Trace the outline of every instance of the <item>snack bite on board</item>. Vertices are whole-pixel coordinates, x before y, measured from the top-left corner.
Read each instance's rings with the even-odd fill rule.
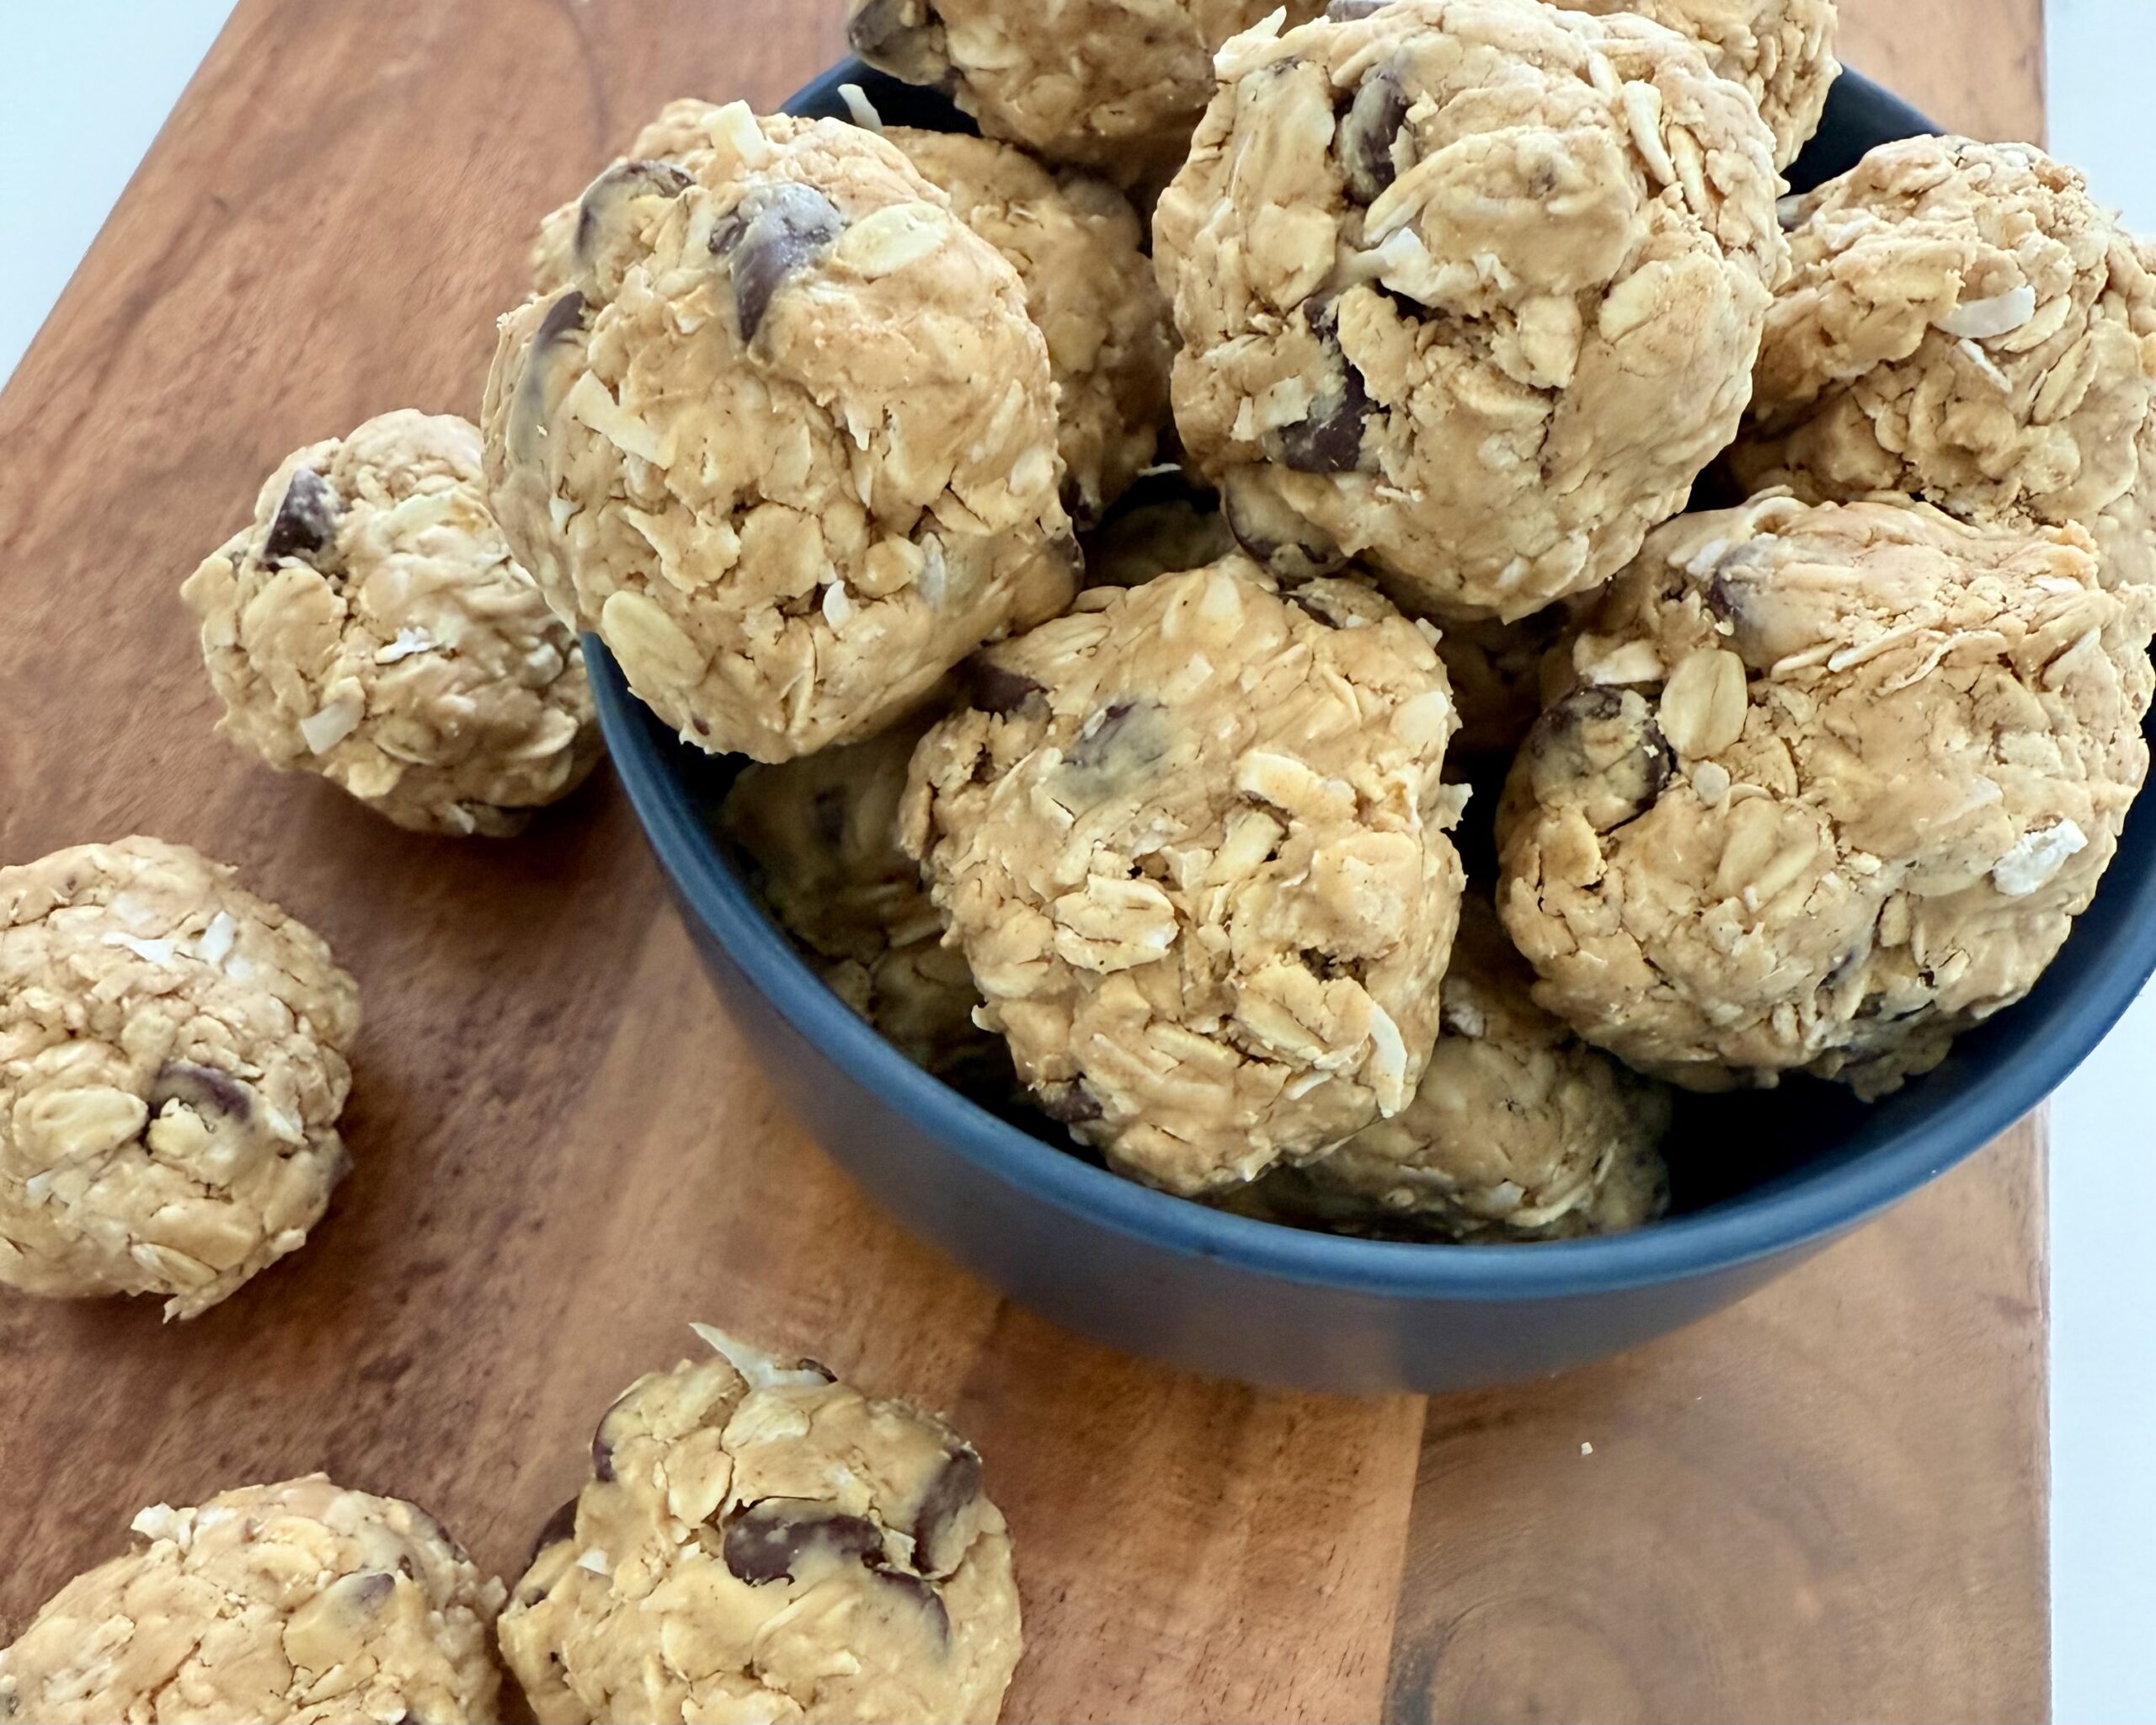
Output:
[[[204,660],[225,708],[219,729],[274,768],[318,772],[399,825],[423,831],[508,836],[520,830],[537,808],[568,794],[588,774],[602,751],[580,645],[513,556],[486,499],[479,434],[464,419],[400,409],[288,457],[261,489],[253,522],[200,564],[180,590],[199,622]]]
[[[499,1621],[501,1649],[543,1725],[640,1722],[655,1718],[994,1722],[1022,1647],[1011,1540],[1001,1514],[983,1493],[979,1455],[942,1422],[900,1401],[868,1399],[812,1361],[776,1359],[707,1327],[695,1327],[718,1357],[643,1377],[607,1410],[591,1443],[594,1476],[550,1526]]]
[[[1715,72],[1743,87],[1754,99],[1774,139],[1774,167],[1787,169],[1818,128],[1829,91],[1841,69],[1834,54],[1839,21],[1835,0],[1546,0],[1570,9],[1602,15],[1621,13],[1650,19],[1700,43]]]
[[[58,1298],[151,1293],[164,1298],[167,1317],[198,1316],[305,1240],[348,1163],[336,1127],[350,1084],[347,1059],[359,1026],[358,989],[313,932],[237,884],[231,870],[183,846],[140,837],[67,850],[0,872],[0,1283]]]
[[[1880,147],[1851,172],[1791,206],[1792,271],[1770,310],[1748,425],[1731,465],[1750,488],[1785,485],[1812,500],[1853,499],[1880,489],[1912,494],[1964,520],[2019,519],[2051,526],[2079,523],[2096,537],[2106,584],[2156,584],[2156,255],[2090,196],[2082,174],[2031,146],[1924,136]]]
[[[1460,866],[1447,835],[1465,798],[1439,777],[1455,720],[1442,667],[1425,634],[1369,588],[1324,581],[1283,598],[1244,558],[1085,595],[1073,612],[985,654],[976,669],[971,706],[939,724],[916,749],[900,830],[987,1001],[982,1022],[1001,1028],[1040,1105],[1120,1169],[1185,1195],[1246,1181],[1278,1161],[1310,1158],[1409,1102],[1437,1031],[1437,996],[1459,909]]]
[[[1500,812],[1501,911],[1512,937],[1540,975],[1536,1001],[1636,1067],[1700,1089],[1766,1082],[1800,1068],[1879,1096],[1940,1061],[1956,1034],[2026,994],[2092,898],[2148,766],[2142,726],[2156,677],[2148,655],[2156,592],[2103,587],[2090,541],[2079,529],[1968,525],[1905,499],[1814,507],[1776,493],[1735,510],[1686,517],[1660,529],[1588,620],[1572,649],[1576,686],[1545,712],[1513,768]]]
[[[869,735],[916,704],[950,666],[985,642],[1060,610],[1075,585],[1075,543],[1059,501],[1054,385],[1017,273],[888,142],[851,125],[755,116],[738,103],[711,112],[708,147],[685,161],[626,163],[601,175],[583,196],[573,286],[504,319],[483,415],[494,505],[511,541],[559,613],[601,636],[643,702],[696,745],[775,761]]]
[[[1534,974],[1508,939],[1488,898],[1471,889],[1463,901],[1459,936],[1442,985],[1442,1028],[1415,1098],[1397,1116],[1375,1123],[1316,1162],[1267,1176],[1256,1196],[1271,1211],[1302,1224],[1393,1237],[1490,1242],[1563,1238],[1628,1231],[1657,1219],[1668,1206],[1668,1178],[1659,1144],[1673,1117],[1668,1092],[1580,1039],[1531,1000]]]
[[[504,1594],[500,1582],[482,1575],[441,1524],[414,1503],[341,1488],[320,1474],[223,1493],[196,1509],[155,1505],[135,1517],[133,1549],[76,1578],[51,1599],[12,1646],[0,1651],[0,1717],[84,1725],[120,1720],[213,1720],[242,1725],[372,1719],[483,1725],[499,1717],[499,1676],[488,1641]]]
[[[1737,430],[1773,282],[1785,264],[1770,135],[1745,93],[1712,73],[1696,44],[1637,18],[1596,18],[1528,0],[1398,0],[1280,34],[1262,26],[1222,51],[1222,85],[1155,216],[1156,258],[1184,345],[1173,368],[1175,417],[1193,464],[1218,487],[1244,547],[1285,580],[1363,559],[1417,609],[1446,617],[1518,618],[1600,583],[1631,558],[1646,531],[1683,508],[1690,484]]]
[[[1020,144],[1049,159],[1090,164],[1128,184],[1155,179],[1175,169],[1214,87],[1213,56],[1231,36],[1259,23],[1283,0],[1075,0],[1049,7],[1033,0],[849,0],[848,40],[861,58],[904,81],[942,89],[990,136]],[[1284,0],[1291,21],[1300,22],[1322,13],[1325,0]]]

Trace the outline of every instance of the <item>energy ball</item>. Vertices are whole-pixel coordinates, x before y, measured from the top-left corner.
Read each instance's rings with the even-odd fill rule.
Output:
[[[504,1595],[500,1582],[482,1575],[438,1521],[411,1503],[343,1489],[320,1475],[224,1493],[199,1508],[151,1507],[134,1518],[132,1550],[71,1582],[40,1611],[19,1639],[0,1653],[0,1717],[83,1725],[123,1720],[251,1722],[433,1721],[455,1725],[499,1719],[499,1681],[488,1638]]]
[[[203,563],[181,588],[200,624],[202,654],[225,710],[219,729],[275,768],[318,772],[401,826],[424,831],[510,836],[583,781],[602,750],[580,645],[513,556],[486,499],[479,434],[467,420],[403,409],[367,421],[345,438],[314,444],[288,457],[260,490],[253,522]]]
[[[1089,590],[1074,612],[983,655],[970,708],[941,723],[916,749],[900,830],[988,1001],[980,1021],[1004,1032],[1022,1079],[1045,1111],[1123,1171],[1186,1195],[1251,1179],[1278,1161],[1310,1159],[1410,1102],[1437,1031],[1437,990],[1454,935],[1462,871],[1447,834],[1465,799],[1440,778],[1455,718],[1442,667],[1426,635],[1368,590],[1325,581],[1283,598],[1241,558],[1130,588]]]
[[[1732,462],[1739,477],[1754,489],[1785,484],[1812,500],[1851,500],[1880,489],[1913,494],[1967,521],[2011,515],[2047,525],[2081,524],[2095,536],[2110,585],[2156,583],[2156,255],[2090,197],[2081,174],[2028,146],[1925,137],[1887,145],[1792,207],[1794,269],[1769,313],[1749,425]]]
[[[1650,19],[1700,43],[1716,73],[1742,86],[1753,96],[1774,137],[1774,165],[1779,170],[1790,166],[1818,129],[1829,90],[1842,70],[1834,56],[1838,21],[1835,0],[1547,0],[1598,16],[1625,13]]]
[[[1501,909],[1511,935],[1540,973],[1537,1001],[1634,1066],[1705,1090],[1806,1070],[1876,1097],[1939,1063],[1956,1034],[2026,994],[2092,897],[2148,765],[2141,726],[2156,679],[2148,656],[2156,591],[2105,589],[2089,537],[2079,529],[1971,525],[1905,499],[1812,507],[1780,493],[1731,511],[1688,516],[1656,532],[1574,643],[1577,686],[1543,713],[1513,769],[1500,811]]]
[[[670,1719],[994,1722],[1022,1646],[1011,1541],[1002,1515],[983,1493],[979,1455],[940,1421],[901,1402],[868,1399],[813,1362],[776,1359],[699,1325],[720,1357],[642,1378],[607,1411],[592,1442],[593,1477],[551,1526],[499,1622],[501,1648],[542,1725]]]
[[[1146,232],[1128,197],[1103,179],[1070,171],[1054,176],[1011,145],[951,133],[890,127],[885,133],[926,177],[948,195],[959,217],[1012,263],[1026,288],[1029,313],[1044,334],[1057,390],[1067,510],[1081,526],[1092,525],[1153,461],[1168,410],[1172,344],[1166,303],[1144,248]]]
[[[197,1316],[304,1242],[348,1162],[335,1127],[350,1085],[347,1059],[360,1023],[358,989],[313,932],[236,884],[231,870],[182,846],[140,837],[67,850],[0,872],[0,1282],[32,1294],[67,1298],[147,1293],[164,1297],[167,1317]]]
[[[1364,558],[1417,610],[1453,617],[1518,619],[1604,580],[1635,553],[1646,530],[1682,509],[1693,481],[1737,433],[1774,280],[1784,264],[1770,134],[1742,91],[1711,73],[1698,45],[1640,19],[1592,17],[1526,0],[1398,0],[1278,35],[1267,24],[1236,39],[1219,56],[1223,83],[1155,216],[1156,259],[1184,344],[1173,368],[1174,411],[1187,454],[1222,494],[1243,546],[1283,580]]]
[[[720,826],[749,858],[760,894],[773,916],[807,953],[831,990],[915,1063],[953,1080],[1009,1087],[1009,1062],[1000,1039],[977,1028],[972,1016],[982,1000],[962,953],[942,943],[943,923],[898,840],[897,819],[914,748],[942,710],[934,707],[864,743],[833,749],[781,766],[752,766],[741,773],[722,804]]]
[[[712,112],[708,147],[680,164],[635,161],[606,171],[583,196],[573,286],[505,318],[485,402],[488,473],[504,528],[559,613],[601,636],[638,696],[691,744],[776,761],[870,735],[917,704],[951,666],[987,640],[1062,610],[1075,585],[1075,542],[1060,503],[1054,384],[1017,273],[889,143],[864,129],[834,122],[756,118],[739,104]]]
[[[942,89],[990,136],[1020,144],[1053,160],[1089,163],[1127,183],[1155,179],[1172,172],[1187,149],[1193,129],[1214,89],[1214,54],[1233,35],[1259,23],[1281,0],[1070,0],[1049,7],[1035,0],[850,0],[849,40],[861,58],[905,81]],[[1302,22],[1322,12],[1325,0],[1286,0],[1292,20]]]
[[[1673,1118],[1668,1092],[1582,1041],[1531,1000],[1534,974],[1510,944],[1487,898],[1471,891],[1463,903],[1459,937],[1442,985],[1442,1029],[1415,1097],[1399,1116],[1374,1124],[1318,1162],[1267,1177],[1272,1205],[1299,1219],[1350,1231],[1486,1242],[1572,1237],[1628,1231],[1657,1218],[1668,1206],[1668,1173],[1659,1146]]]
[[[1013,147],[964,136],[892,126],[882,131],[926,178],[950,197],[958,216],[1011,262],[1025,286],[1029,315],[1044,334],[1057,393],[1066,510],[1082,526],[1096,521],[1151,462],[1167,412],[1167,382],[1171,349],[1166,303],[1144,251],[1145,232],[1129,199],[1106,181],[1075,172],[1055,177]],[[684,163],[708,148],[712,104],[685,99],[670,104],[630,145],[630,159]],[[572,202],[547,217],[534,253],[535,286],[542,296],[556,294],[574,279],[574,243],[580,206]]]

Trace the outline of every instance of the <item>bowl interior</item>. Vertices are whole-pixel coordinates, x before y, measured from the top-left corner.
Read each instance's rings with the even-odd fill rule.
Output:
[[[1842,1087],[1800,1076],[1770,1092],[1681,1098],[1669,1144],[1673,1203],[1670,1219],[1630,1236],[1523,1247],[1406,1247],[1313,1235],[1227,1215],[1137,1187],[1078,1158],[1054,1124],[1030,1116],[988,1114],[912,1068],[832,997],[767,919],[709,820],[739,765],[681,744],[631,697],[601,643],[587,637],[607,737],[625,784],[685,905],[770,1002],[843,1067],[946,1141],[1056,1200],[1180,1249],[1357,1285],[1422,1287],[1469,1282],[1508,1295],[1570,1293],[1705,1271],[1831,1233],[1902,1197],[1999,1135],[2038,1103],[2096,1046],[2156,968],[2156,798],[2137,807],[2099,895],[2031,996],[1962,1037],[1944,1065],[1877,1104],[1864,1104]],[[1876,144],[1936,129],[1907,104],[1853,72],[1836,84],[1820,134],[1789,176],[1801,190],[1845,170]],[[885,120],[937,129],[972,129],[945,99],[848,62],[798,93],[788,112],[847,119],[841,84],[858,83]],[[1476,798],[1486,812],[1496,800],[1486,785]]]

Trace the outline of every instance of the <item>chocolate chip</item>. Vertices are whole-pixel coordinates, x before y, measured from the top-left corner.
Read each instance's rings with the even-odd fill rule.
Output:
[[[946,1551],[942,1548],[963,1514],[978,1500],[981,1491],[982,1467],[979,1455],[968,1445],[953,1450],[923,1494],[912,1525],[915,1566],[928,1575],[946,1576],[956,1568],[963,1550]]]
[[[542,1526],[535,1541],[526,1567],[542,1553],[552,1546],[574,1538],[578,1502],[574,1498],[557,1508]]]
[[[1333,23],[1347,23],[1362,20],[1381,10],[1390,0],[1332,0],[1327,9],[1327,19]]]
[[[850,47],[864,60],[908,83],[953,90],[958,81],[948,60],[944,29],[930,0],[868,0],[849,19],[847,33]]]
[[[753,342],[778,291],[790,280],[813,264],[845,229],[845,220],[835,205],[816,189],[793,181],[754,188],[743,200],[732,219],[712,235],[713,251],[730,258],[734,294],[742,340]]]
[[[179,1101],[199,1114],[216,1114],[242,1123],[252,1119],[253,1097],[248,1088],[228,1073],[214,1067],[188,1061],[170,1061],[163,1065],[156,1075],[148,1100],[153,1112],[171,1102]]]
[[[1321,328],[1331,358],[1337,362],[1336,373],[1305,419],[1281,429],[1279,435],[1283,462],[1294,471],[1314,473],[1337,473],[1357,471],[1362,465],[1364,423],[1374,407],[1360,371],[1346,356],[1330,329]]]
[[[1122,699],[1097,712],[1086,724],[1065,756],[1065,763],[1074,770],[1084,772],[1098,770],[1107,763],[1117,749],[1118,739],[1138,709],[1138,702]]]
[[[595,1479],[603,1483],[614,1483],[617,1477],[614,1462],[614,1450],[605,1434],[604,1423],[595,1434],[590,1448]]]
[[[1006,669],[987,659],[974,660],[970,670],[971,705],[991,715],[1006,716],[1017,713],[1031,697],[1045,692],[1044,686],[1030,677]]]
[[[1573,691],[1544,712],[1523,749],[1535,795],[1544,804],[1576,807],[1594,830],[1605,834],[1646,812],[1673,777],[1675,756],[1646,698],[1635,689],[1596,686]]]
[[[337,494],[318,473],[303,467],[293,473],[264,542],[261,556],[266,564],[291,557],[305,560],[334,544],[342,506]]]
[[[1394,183],[1399,168],[1393,150],[1406,120],[1411,105],[1407,90],[1396,71],[1387,67],[1364,79],[1337,131],[1335,148],[1341,163],[1348,195],[1360,206],[1368,206]]]
[[[571,335],[580,330],[587,304],[582,293],[572,288],[550,303],[536,329],[510,407],[505,435],[512,458],[524,464],[538,460],[546,409],[548,368]]]
[[[1255,470],[1241,469],[1230,475],[1222,494],[1223,515],[1231,532],[1244,552],[1283,583],[1292,584],[1329,574],[1345,565],[1347,558],[1328,534],[1291,508]]]
[[[591,271],[615,225],[621,222],[632,202],[646,196],[677,197],[696,183],[691,175],[670,162],[642,160],[619,163],[605,170],[585,190],[579,201],[574,251],[580,275]]]
[[[1050,1119],[1065,1125],[1076,1125],[1102,1119],[1104,1111],[1100,1103],[1081,1081],[1071,1081],[1066,1084],[1045,1086],[1037,1092],[1041,1111]]]
[[[828,1505],[809,1500],[774,1498],[747,1505],[729,1519],[723,1530],[722,1555],[729,1572],[751,1586],[796,1578],[796,1567],[818,1556],[831,1562],[878,1560],[884,1555],[881,1533],[870,1520],[834,1512]]]
[[[396,1590],[396,1577],[387,1573],[371,1571],[357,1574],[338,1584],[337,1590],[339,1604],[358,1610],[371,1611],[379,1608]]]
[[[876,1566],[872,1573],[882,1582],[907,1594],[931,1623],[940,1640],[947,1643],[951,1632],[947,1610],[939,1592],[929,1580],[890,1566]]]
[[[837,1374],[826,1365],[817,1360],[804,1357],[797,1363],[800,1369],[819,1375],[827,1382],[837,1382]]]

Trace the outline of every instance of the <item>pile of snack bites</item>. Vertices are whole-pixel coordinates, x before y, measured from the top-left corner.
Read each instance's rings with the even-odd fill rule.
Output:
[[[294,454],[185,589],[232,740],[275,767],[316,771],[408,828],[505,836],[579,783],[600,752],[579,638],[602,640],[639,699],[695,749],[751,759],[714,815],[780,921],[841,996],[917,1062],[1136,1180],[1275,1221],[1422,1241],[1531,1241],[1636,1227],[1663,1211],[1671,1095],[1816,1075],[1875,1097],[1938,1063],[1958,1033],[2027,993],[2092,898],[2146,774],[2156,571],[2156,257],[2038,150],[1935,137],[1890,145],[1808,197],[1782,195],[1836,74],[1832,0],[852,0],[851,40],[871,63],[953,97],[985,136],[889,128],[857,89],[851,124],[677,101],[541,229],[531,298],[506,317],[478,423],[400,412]],[[713,1357],[641,1379],[603,1418],[585,1486],[512,1590],[483,1575],[424,1511],[310,1477],[141,1515],[135,1550],[70,1584],[0,1658],[0,1718],[485,1719],[499,1706],[495,1643],[542,1720],[994,1718],[1021,1648],[1010,1540],[970,1446],[933,1417],[708,1331]],[[44,1295],[153,1293],[191,1317],[303,1242],[337,1180],[359,990],[307,929],[184,846],[136,837],[0,870],[0,1280]],[[1454,837],[1494,809],[1494,846],[1470,875]]]

